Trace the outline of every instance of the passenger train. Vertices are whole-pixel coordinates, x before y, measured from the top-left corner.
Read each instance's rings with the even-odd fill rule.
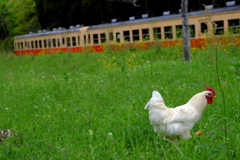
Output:
[[[117,21],[117,19],[112,19],[112,23],[88,26],[78,25],[69,27],[68,29],[60,27],[52,30],[42,30],[37,33],[30,32],[29,34],[14,37],[14,51],[15,55],[30,55],[53,54],[59,52],[102,52],[110,47],[114,50],[120,49],[124,46],[133,46],[140,42],[142,47],[147,48],[154,46],[156,43],[161,42],[162,47],[167,46],[172,46],[180,42],[182,38],[182,26],[181,9],[178,13],[172,14],[169,12],[163,12],[163,16],[154,17],[150,17],[146,14],[143,14],[141,18],[129,17],[129,21]],[[211,8],[212,20],[217,24],[216,31],[216,37],[228,36],[230,34],[236,36],[240,42],[240,5],[233,4],[220,8],[215,8],[212,6],[206,6]],[[188,12],[188,20],[190,31],[191,43],[191,47],[199,48],[203,46],[206,36],[208,28],[206,24],[205,10]]]

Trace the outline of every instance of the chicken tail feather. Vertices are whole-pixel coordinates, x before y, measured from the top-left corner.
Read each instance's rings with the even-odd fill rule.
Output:
[[[159,92],[157,91],[153,91],[152,93],[152,97],[155,97],[160,99],[163,100],[163,98]]]
[[[160,108],[165,107],[164,101],[162,96],[161,95],[158,91],[153,91],[152,94],[152,96],[148,103],[145,105],[144,109],[147,109],[148,107],[152,108],[153,107]]]

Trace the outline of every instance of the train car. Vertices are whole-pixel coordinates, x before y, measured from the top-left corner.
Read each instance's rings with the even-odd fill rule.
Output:
[[[121,21],[119,22],[113,18],[111,23],[88,26],[78,25],[72,26],[68,29],[60,27],[59,28],[55,28],[51,31],[45,30],[40,31],[37,33],[30,33],[26,35],[22,35],[14,37],[14,51],[15,55],[30,55],[53,54],[60,51],[65,52],[102,52],[110,47],[113,50],[117,50],[129,45],[131,46],[139,44],[141,45],[137,46],[146,49],[160,42],[163,47],[181,44],[182,34],[182,22],[181,13],[175,14],[170,14],[170,12],[164,12],[162,16],[154,17],[149,17],[146,13],[139,19],[135,19],[135,17],[130,17],[128,21]],[[212,21],[217,24],[215,36],[219,37],[228,36],[230,34],[240,39],[240,5],[233,5],[220,8],[211,8]],[[200,48],[204,46],[204,42],[207,35],[208,27],[204,9],[201,11],[188,12],[188,21],[190,29],[191,46],[195,48]]]

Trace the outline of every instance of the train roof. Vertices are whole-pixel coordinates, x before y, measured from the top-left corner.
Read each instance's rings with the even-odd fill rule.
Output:
[[[13,38],[16,39],[26,38],[33,37],[42,36],[51,35],[64,33],[79,32],[81,27],[83,27],[83,25],[77,25],[75,26],[70,26],[70,28],[68,29],[62,28],[64,27],[54,28],[52,31],[46,30],[39,31],[38,33],[30,32],[29,34],[16,36]]]
[[[158,21],[181,18],[181,13],[177,13],[179,14],[173,14],[160,16],[147,18],[137,19],[133,20],[116,22],[104,24],[102,24],[87,26],[87,30],[91,30],[103,28],[115,27],[119,26],[135,24],[151,22]],[[14,39],[26,38],[30,37],[34,37],[41,36],[59,34],[64,33],[79,32],[83,25],[75,25],[77,26],[73,26],[68,29],[63,28],[59,27],[58,29],[54,29],[53,31],[44,30],[37,33],[30,33],[25,35],[15,36]],[[235,6],[231,6],[220,8],[213,8],[211,13],[213,14],[220,13],[235,11],[240,11],[240,5],[233,5]],[[188,12],[188,17],[190,17],[204,15],[205,10],[200,10],[202,11],[198,11]]]
[[[112,23],[108,24],[104,24],[94,25],[88,27],[88,30],[95,29],[103,28],[114,27],[118,26],[127,25],[143,23],[158,21],[173,19],[183,18],[182,17],[181,13],[180,13],[177,14],[173,14],[161,16],[154,17],[148,18],[139,19],[126,21]],[[211,13],[213,14],[220,13],[235,11],[236,11],[240,10],[240,5],[236,5],[238,6],[232,6],[221,8],[213,8]],[[202,11],[198,11],[188,12],[188,17],[199,16],[199,15],[203,15],[205,14],[205,10],[200,10]]]

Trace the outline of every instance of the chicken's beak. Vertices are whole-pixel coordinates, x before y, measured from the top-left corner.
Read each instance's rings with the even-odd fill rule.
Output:
[[[216,98],[216,96],[212,97],[215,98]]]

